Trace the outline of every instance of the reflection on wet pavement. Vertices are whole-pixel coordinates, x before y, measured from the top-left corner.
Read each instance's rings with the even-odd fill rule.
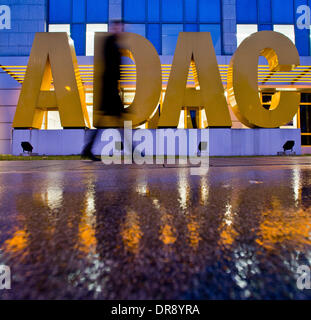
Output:
[[[0,291],[0,299],[198,299],[249,298],[254,299],[311,298],[310,291],[296,289],[297,269],[299,265],[311,266],[311,160],[305,158],[301,160],[284,162],[267,158],[253,161],[254,166],[246,161],[215,159],[207,176],[190,176],[190,168],[134,167],[105,166],[79,161],[56,162],[48,161],[28,163],[0,163],[0,264],[10,265],[12,273],[12,291]]]

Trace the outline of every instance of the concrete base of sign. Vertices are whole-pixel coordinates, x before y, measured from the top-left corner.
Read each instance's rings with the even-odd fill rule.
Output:
[[[293,150],[297,155],[301,155],[301,136],[300,129],[236,129],[215,128],[206,130],[209,134],[209,148],[210,156],[247,156],[276,155],[283,150],[283,146],[286,141],[291,140],[295,140],[295,145]],[[40,155],[79,155],[92,130],[74,129],[67,129],[65,130],[13,130],[12,151],[12,155],[19,155],[22,151],[21,146],[21,142],[26,141],[30,142],[33,147],[34,152]],[[133,131],[134,138],[139,142],[134,142],[134,147],[144,141],[144,132],[149,131],[149,141],[145,144],[149,147],[144,154],[149,155],[163,154],[158,150],[162,150],[159,146],[158,135],[164,133],[166,129],[148,130],[141,129]],[[186,153],[190,156],[197,155],[200,141],[201,130],[187,129],[175,129],[174,134],[182,136],[181,143],[184,147],[188,142],[188,147]],[[99,134],[94,147],[93,153],[100,155],[103,148],[108,142],[101,142]],[[174,155],[174,151],[178,156],[178,150],[183,148],[178,148],[178,139],[176,139],[176,144],[175,148],[169,147],[167,151],[167,141],[164,142],[165,148],[165,155]],[[183,151],[179,155],[185,155]],[[123,135],[122,130],[120,130],[122,137]]]
[[[311,154],[311,146],[302,146],[301,150],[302,148],[302,154],[309,155]]]
[[[35,156],[39,156],[39,154],[37,153],[29,153],[23,152],[25,153],[21,153],[20,156],[27,157]]]
[[[296,152],[286,151],[284,152],[283,150],[282,152],[278,152],[277,155],[280,156],[296,156]]]

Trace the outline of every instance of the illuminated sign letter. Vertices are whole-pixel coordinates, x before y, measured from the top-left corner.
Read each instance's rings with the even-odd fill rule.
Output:
[[[300,100],[300,94],[295,92],[278,92],[273,95],[270,110],[265,109],[261,104],[258,93],[258,62],[259,56],[264,56],[268,61],[270,71],[290,71],[299,64],[299,54],[294,44],[285,36],[279,33],[272,31],[262,31],[252,35],[243,41],[235,53],[231,60],[228,72],[227,85],[228,99],[237,118],[246,126],[252,128],[256,127],[271,128],[275,128],[286,124],[292,120],[297,111]]]
[[[5,5],[1,5],[0,8],[0,30],[7,29],[11,29],[11,12],[10,7]]]
[[[232,123],[230,117],[227,103],[225,97],[212,40],[209,32],[181,32],[179,36],[173,62],[161,115],[159,121],[158,127],[177,127],[182,106],[204,107],[206,114],[209,127],[231,127]],[[200,90],[190,89],[186,89],[189,69],[191,63],[196,65],[196,70],[195,74],[196,86],[200,86]]]
[[[136,65],[136,93],[132,104],[127,108],[128,112],[125,116],[123,120],[132,121],[135,128],[149,120],[158,105],[162,88],[161,63],[157,53],[150,41],[140,35],[126,32],[123,37],[123,55],[132,59]],[[93,125],[98,128],[109,127],[118,127],[123,126],[117,117],[109,116],[102,116],[100,111],[101,107],[101,98],[103,82],[102,81],[102,75],[105,68],[103,54],[105,42],[110,33],[95,33],[95,47],[94,66],[95,70],[94,79],[94,108]]]
[[[44,113],[49,110],[58,110],[60,114],[61,125],[65,128],[73,128],[90,126],[86,106],[84,88],[80,78],[77,60],[74,48],[73,42],[66,33],[37,33],[32,48],[25,77],[17,107],[13,125],[14,128],[33,128],[40,129],[42,125]],[[53,80],[55,90],[51,91],[51,82]]]

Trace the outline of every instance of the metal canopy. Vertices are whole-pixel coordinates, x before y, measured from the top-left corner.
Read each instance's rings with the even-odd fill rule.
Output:
[[[293,70],[289,72],[270,72],[268,65],[258,65],[258,82],[259,86],[273,86],[277,85],[281,86],[306,87],[311,83],[311,66],[306,65],[304,66],[298,66]],[[136,65],[131,64],[121,66],[121,76],[122,86],[131,88],[131,87],[135,88],[136,74]],[[27,67],[22,65],[0,65],[0,68],[3,70],[19,83],[23,83]],[[94,65],[79,65],[80,76],[84,85],[89,86],[93,86],[93,81]],[[162,64],[162,79],[164,88],[166,86],[169,76],[171,68],[171,64]],[[219,69],[224,86],[226,86],[227,79],[228,65],[219,65]],[[190,86],[195,86],[194,76],[196,73],[195,67],[191,66],[189,69],[188,84]]]

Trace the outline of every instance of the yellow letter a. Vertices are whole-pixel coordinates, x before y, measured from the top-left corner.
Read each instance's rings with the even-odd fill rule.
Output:
[[[17,107],[13,125],[14,128],[31,128],[40,129],[42,126],[44,112],[48,110],[58,110],[60,114],[61,125],[66,128],[79,128],[89,126],[89,121],[86,106],[84,89],[80,77],[73,42],[66,33],[37,33],[32,48],[25,77]],[[51,87],[52,75],[54,84],[55,91],[50,91]]]
[[[169,79],[163,107],[158,126],[161,127],[177,127],[182,106],[204,107],[206,114],[209,127],[231,127],[232,123],[224,93],[224,89],[221,80],[214,49],[211,37],[209,32],[182,32],[179,36]],[[200,90],[190,90],[186,88],[189,69],[191,62],[195,62],[197,74],[197,80]]]

